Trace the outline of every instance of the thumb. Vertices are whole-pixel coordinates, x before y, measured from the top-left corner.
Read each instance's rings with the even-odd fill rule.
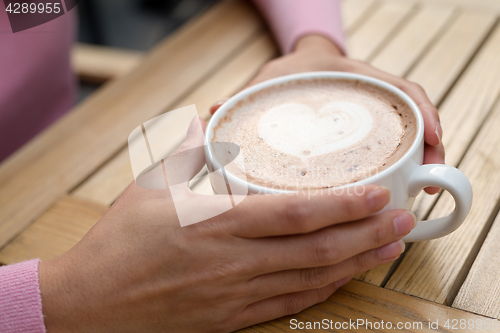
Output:
[[[207,124],[203,119],[199,117],[195,117],[191,122],[187,130],[186,137],[184,141],[176,150],[172,155],[183,151],[184,150],[202,145],[203,145],[204,134]]]
[[[191,122],[187,132],[186,140],[169,156],[163,160],[166,180],[169,187],[176,185],[184,184],[186,190],[187,190],[189,181],[202,169],[205,164],[204,143],[204,131],[206,127],[206,122],[202,119],[196,116]]]
[[[176,185],[185,183],[185,189],[188,190],[188,183],[204,165],[204,157],[203,144],[204,130],[206,126],[206,122],[197,116],[194,117],[189,126],[184,140],[173,153],[155,163],[141,173],[136,179],[136,185],[142,188],[149,189],[164,189],[168,186]]]

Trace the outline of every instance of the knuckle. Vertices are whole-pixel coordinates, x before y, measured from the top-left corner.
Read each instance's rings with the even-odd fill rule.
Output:
[[[312,218],[313,214],[312,206],[308,202],[304,200],[292,199],[284,206],[284,210],[283,214],[285,218],[289,225],[300,232],[308,232],[308,222]]]
[[[338,262],[339,257],[340,255],[337,243],[334,234],[320,236],[318,240],[311,242],[313,243],[312,258],[312,262],[319,265],[326,264],[332,264]]]
[[[435,115],[437,119],[438,120],[439,120],[439,116],[437,108],[429,101],[426,101],[425,104],[427,108],[428,108],[431,113],[435,114]]]
[[[411,82],[411,85],[416,89],[422,92],[424,91],[424,88],[419,84],[415,82]]]
[[[394,226],[393,228],[392,221],[386,216],[379,216],[377,222],[372,224],[372,229],[371,233],[372,237],[372,241],[375,246],[380,246],[387,243],[387,239],[388,240],[392,239],[395,233]],[[388,225],[390,222],[390,226]]]
[[[356,216],[363,212],[367,210],[365,203],[367,201],[355,200],[356,196],[341,195],[340,199],[342,207],[342,208],[347,216],[352,217]]]
[[[324,267],[319,267],[315,268],[309,269],[304,269],[300,271],[300,283],[301,287],[305,290],[310,289],[316,289],[324,286],[328,284],[329,278],[329,270]]]
[[[363,253],[353,257],[352,264],[352,269],[354,273],[355,274],[364,272],[378,264],[377,263],[376,260],[370,260],[369,255],[368,257],[367,253]]]
[[[411,92],[411,91],[420,93],[421,94],[425,94],[425,91],[423,87],[419,84],[415,82],[411,81],[403,80],[402,86],[404,87],[400,88],[406,92]]]
[[[438,109],[432,104],[433,103],[429,101],[425,103],[426,105],[426,106],[431,114],[434,115],[436,121],[440,121],[439,112],[438,114]]]
[[[398,86],[400,89],[406,92],[411,91],[413,87],[412,83],[406,80],[403,79],[399,82]]]
[[[416,83],[416,82],[404,79],[402,79],[403,81],[408,87],[417,88],[419,87],[418,83]]]

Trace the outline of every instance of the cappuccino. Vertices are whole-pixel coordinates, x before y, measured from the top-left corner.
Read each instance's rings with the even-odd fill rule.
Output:
[[[238,145],[243,153],[244,159],[238,162],[248,181],[257,185],[285,190],[294,190],[306,188],[330,188],[355,182],[369,177],[387,168],[399,160],[412,145],[417,131],[416,119],[410,107],[397,95],[380,87],[356,80],[340,79],[314,79],[293,81],[259,91],[238,102],[233,108],[229,110],[214,129],[213,142],[229,142]]]

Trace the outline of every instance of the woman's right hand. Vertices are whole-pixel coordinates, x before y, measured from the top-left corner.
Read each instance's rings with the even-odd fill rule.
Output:
[[[338,194],[333,193],[310,197],[306,195],[248,196],[236,207],[211,219],[185,227],[180,226],[169,190],[147,190],[133,183],[85,237],[72,249],[58,258],[40,264],[40,283],[47,332],[226,332],[294,313],[323,301],[355,274],[397,259],[405,247],[401,240],[415,225],[415,216],[406,210],[395,210],[373,215],[389,203],[390,195],[386,187],[366,186],[360,195]],[[186,184],[182,194],[193,201],[192,211],[212,208],[222,204],[219,196],[203,196],[192,192]],[[187,154],[184,161],[186,176],[195,176],[204,157]],[[180,149],[185,150],[200,144],[200,137],[191,135]]]

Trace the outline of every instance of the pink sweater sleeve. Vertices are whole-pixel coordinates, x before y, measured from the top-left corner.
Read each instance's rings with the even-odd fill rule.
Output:
[[[271,28],[279,44],[281,51],[285,54],[291,52],[299,38],[308,34],[319,34],[327,37],[331,40],[346,54],[346,45],[341,21],[340,0],[253,0],[266,17]]]
[[[0,1],[0,162],[7,157],[33,137],[65,114],[73,106],[76,89],[76,80],[71,71],[70,53],[74,40],[76,25],[75,10],[46,23],[24,31],[13,33],[11,29],[4,1]]]
[[[43,320],[41,297],[39,285],[38,272],[39,258],[33,260],[7,266],[0,268],[0,332],[5,333],[45,333],[44,318]]]

